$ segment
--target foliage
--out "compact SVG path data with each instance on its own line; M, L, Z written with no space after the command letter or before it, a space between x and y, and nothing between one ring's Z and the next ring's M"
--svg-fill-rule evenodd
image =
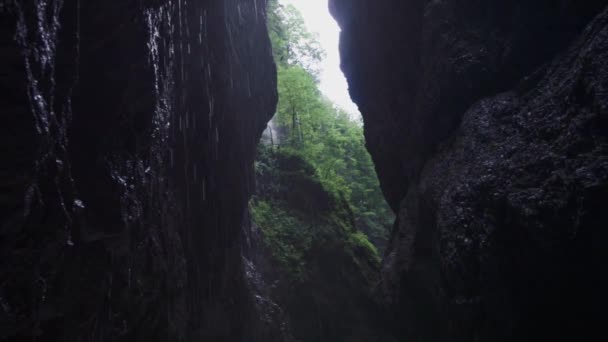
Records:
M334 194L342 194L352 207L357 227L369 236L378 249L384 249L393 218L392 212L386 203L380 189L373 164L367 151L361 123L353 120L346 112L337 107L322 95L317 86L318 71L315 65L323 58L323 54L315 37L306 30L301 16L293 6L281 6L276 0L272 0L269 5L269 27L278 69L278 84L279 102L274 121L282 135L276 148L298 154L313 166L320 180L328 191Z
M250 203L250 212L253 220L261 229L265 249L269 256L274 298L284 307L289 316L294 335L301 341L316 341L323 339L338 341L358 340L357 336L375 331L378 307L374 304L373 293L379 278L380 258L377 251L364 234L354 227L353 213L345 199L340 193L331 193L319 180L317 172L300 154L285 150L276 150L261 144L256 163L256 192Z
M359 252L363 254L368 258L372 259L375 262L380 263L379 255L375 246L370 242L365 234L359 231L349 235L349 240L352 250Z
M353 213L350 206L340 192L332 192L319 180L316 170L298 154L288 151L276 151L262 145L259 150L256 168L257 191L250 203L250 210L253 220L263 231L265 247L271 252L272 256L284 272L288 274L291 281L306 281L310 275L310 268L307 264L316 246L338 246L356 265L370 265L374 269L379 266L380 260L376 247L370 242L365 234L355 228Z
M355 225L363 234L359 233L350 240L376 256L385 246L393 216L381 193L373 164L367 151L361 123L351 119L347 113L336 106L321 94L318 88L318 65L324 55L315 35L307 31L300 13L291 5L283 6L276 0L270 0L268 6L268 26L278 70L278 86L279 100L274 120L280 134L277 146L261 146L256 167L260 193L277 192L276 183L278 179L271 173L278 168L277 161L284 160L291 155L306 161L311 169L302 172L318 181L331 198L343 200L348 206ZM281 202L273 201L254 209L265 213L266 205L272 204L274 212L277 216L293 214L281 207ZM283 218L272 220L261 214L257 218L273 226L277 221L288 225L297 223ZM291 260L289 264L293 266L297 256L283 254L280 259ZM286 252L290 250L274 240L277 251ZM281 158L271 157L272 152L278 154ZM292 194L295 189L283 190ZM365 243L369 237L373 245ZM279 235L272 232L273 238Z
M307 222L293 213L280 202L272 201L260 200L252 201L250 209L253 220L262 228L263 226L265 247L271 251L275 259L292 280L301 281L304 279L306 271L306 262L304 257L304 253L309 250L312 242L312 237L311 230L305 229Z
M273 47L274 58L277 64L281 66L294 65L299 65L314 77L318 77L319 72L318 63L326 56L318 40L318 36L308 31L305 26L301 13L292 5L286 6L279 4L277 0L270 0L268 6L268 24L269 34Z
M282 6L275 0L269 0L268 25L278 71L278 86L279 100L273 122L275 129L268 145L260 144L255 165L256 192L250 203L251 218L260 228L273 279L273 294L287 311L296 337L302 341L332 340L337 341L373 340L360 337L378 333L374 326L381 320L372 294L379 278L380 257L378 251L385 246L392 215L380 191L373 164L366 149L361 123L351 119L346 112L337 107L322 95L318 88L319 71L318 66L324 55L315 36L306 30L301 16L292 6Z
M368 260L375 265L379 265L379 257L376 249L367 239L366 235L355 229L351 208L340 193L332 193L320 182L315 169L298 155L288 151L274 151L265 146L260 146L256 168L257 191L249 205L253 220L262 229L265 243L281 267L295 280L305 280L306 255L310 253L314 245L320 245L342 243L342 249L354 259Z

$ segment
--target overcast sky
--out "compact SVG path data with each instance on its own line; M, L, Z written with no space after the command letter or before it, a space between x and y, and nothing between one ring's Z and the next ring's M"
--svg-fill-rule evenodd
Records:
M339 53L339 38L340 28L330 14L328 8L328 0L279 0L283 4L292 4L302 13L307 27L310 31L315 32L319 34L320 42L327 54L326 58L322 63L322 70L320 86L320 90L330 99L335 103L355 116L360 115L356 105L352 102L348 93L348 88L346 80L339 66L340 62Z

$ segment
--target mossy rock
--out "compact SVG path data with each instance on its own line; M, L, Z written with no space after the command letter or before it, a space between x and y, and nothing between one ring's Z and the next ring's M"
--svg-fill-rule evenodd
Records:
M265 245L274 263L273 269L277 284L273 291L277 301L283 305L289 315L294 335L302 342L323 340L340 341L378 341L373 336L381 336L381 311L374 297L375 288L379 280L380 258L376 249L364 233L356 230L352 212L348 203L341 194L329 192L316 175L313 167L296 154L276 151L264 154L259 163L269 167L264 170L263 179L258 178L259 187L250 206L253 219L263 232Z

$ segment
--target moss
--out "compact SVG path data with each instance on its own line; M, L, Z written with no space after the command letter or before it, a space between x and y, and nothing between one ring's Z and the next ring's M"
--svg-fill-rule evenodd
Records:
M362 253L363 255L376 263L380 264L380 258L377 250L375 246L371 243L366 235L359 231L350 234L349 239L350 247L357 252Z
M266 151L256 166L258 185L256 194L250 203L252 218L261 229L264 243L272 261L272 267L279 282L280 301L287 311L296 337L302 341L316 341L321 335L325 338L343 340L343 336L359 335L370 329L377 316L372 292L379 279L380 258L376 249L363 232L356 230L354 216L346 197L341 193L329 190L318 178L313 169L297 155L281 152ZM319 331L319 321L323 327L323 332Z
M306 262L304 255L309 249L313 239L311 229L305 227L308 223L293 213L280 202L255 199L250 203L250 209L254 222L262 229L265 247L269 250L272 256L289 278L294 281L300 281L304 280L306 271Z
M281 267L295 279L301 280L305 278L306 255L315 241L335 245L336 242L340 242L346 255L356 258L355 263L359 263L359 259L366 259L371 264L379 264L380 260L376 249L365 234L355 230L355 224L350 205L342 194L329 191L320 181L311 166L301 157L291 151L276 151L266 148L261 148L256 165L256 178L258 182L258 190L251 202L250 208L253 219L263 231L265 244Z

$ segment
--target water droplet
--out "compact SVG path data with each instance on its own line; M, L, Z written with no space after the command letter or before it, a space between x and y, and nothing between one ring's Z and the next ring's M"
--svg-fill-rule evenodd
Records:
M85 208L85 206L82 200L78 199L75 199L74 201L74 205L76 208L83 209Z
M206 181L204 178L202 184L202 189L203 201L207 200L206 199Z

